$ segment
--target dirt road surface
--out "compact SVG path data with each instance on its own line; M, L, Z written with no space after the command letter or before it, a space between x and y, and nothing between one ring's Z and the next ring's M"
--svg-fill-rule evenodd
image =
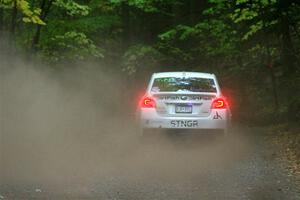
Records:
M24 66L24 62L20 62L16 67L3 68L0 75L0 171L0 200L31 199L63 199L146 200L177 200L207 200L217 199L224 200L300 200L300 188L293 176L289 176L284 167L278 160L277 149L266 142L262 129L237 125L233 127L232 136L225 140L219 138L215 139L201 135L162 135L145 141L139 137L132 115L128 115L128 101L133 105L135 97L125 92L127 87L122 81L123 79L94 68L74 69L60 73Z
M13 158L16 152L12 149L11 159L3 160L10 163L9 167L4 169L5 173L0 188L0 199L118 199L122 200L143 199L185 199L228 199L279 200L295 200L300 199L300 189L293 177L289 176L277 159L276 149L268 145L265 141L263 132L257 128L236 127L231 138L225 141L204 136L164 135L149 139L147 141L135 140L133 135L129 136L131 141L122 141L117 138L111 138L107 146L97 135L84 135L80 143L70 142L63 144L57 144L56 149L43 152L42 147L34 147L34 153L30 150L31 156L24 153L23 157ZM45 149L49 149L51 143Z

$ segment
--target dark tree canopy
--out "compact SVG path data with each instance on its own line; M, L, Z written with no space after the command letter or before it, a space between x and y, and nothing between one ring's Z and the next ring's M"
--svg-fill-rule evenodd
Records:
M222 0L91 0L87 1L77 0L0 0L0 29L1 37L9 36L11 48L30 54L30 58L40 58L51 67L61 68L62 64L76 62L83 62L92 60L130 78L134 82L144 80L143 76L156 71L172 71L179 70L213 72L219 76L226 95L234 99L233 108L239 111L240 118L271 119L273 115L299 120L300 116L300 91L300 51L300 2L295 0L236 0L232 1ZM249 112L251 116L246 116L242 114L251 109L258 109L257 113Z

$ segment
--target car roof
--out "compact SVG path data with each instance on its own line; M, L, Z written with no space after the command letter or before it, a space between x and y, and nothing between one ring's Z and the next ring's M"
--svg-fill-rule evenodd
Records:
M155 73L152 75L154 79L155 78L172 77L193 77L210 78L215 78L215 75L210 73L196 72L188 72L183 71L179 72L163 72Z

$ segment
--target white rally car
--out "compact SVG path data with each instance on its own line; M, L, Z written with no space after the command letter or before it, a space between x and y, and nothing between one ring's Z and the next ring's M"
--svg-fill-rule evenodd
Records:
M216 78L215 74L192 72L165 72L161 73L154 73L152 76L145 94L140 101L138 111L138 118L140 122L140 126L143 133L148 130L155 129L196 129L208 132L211 130L218 130L216 131L227 134L231 119L231 113L228 104L222 95L221 91Z

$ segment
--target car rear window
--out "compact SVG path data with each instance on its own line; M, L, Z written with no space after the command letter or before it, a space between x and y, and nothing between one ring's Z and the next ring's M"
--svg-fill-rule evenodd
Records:
M153 92L178 92L182 91L193 92L216 92L216 88L215 84L214 79L205 78L193 77L164 77L162 78L155 78L151 90Z

